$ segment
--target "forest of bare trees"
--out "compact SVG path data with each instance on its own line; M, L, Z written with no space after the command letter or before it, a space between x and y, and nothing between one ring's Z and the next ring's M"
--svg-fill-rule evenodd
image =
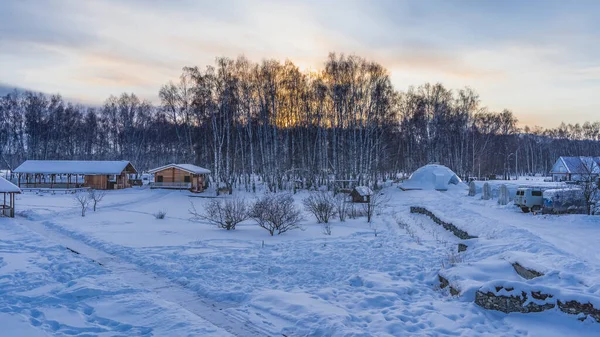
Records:
M271 60L254 63L243 57L237 59L217 58L215 64L204 68L185 67L178 82L165 84L159 91L160 105L156 106L131 94L109 97L101 107L87 107L66 102L58 95L49 96L32 92L14 92L0 97L0 168L14 168L26 159L78 159L101 160L128 159L142 170L173 162L192 163L212 169L212 179L226 185L241 184L250 186L252 177L258 177L272 190L280 189L285 181L301 180L309 184L321 184L333 179L356 180L363 185L413 170L427 163L438 162L448 166L462 176L475 176L547 173L559 155L600 155L600 122L560 126L556 129L518 128L516 118L511 111L492 112L487 110L474 90L468 88L452 90L440 84L426 84L400 92L392 86L388 72L382 66L359 57L330 54L322 71L306 73L289 61L283 63Z

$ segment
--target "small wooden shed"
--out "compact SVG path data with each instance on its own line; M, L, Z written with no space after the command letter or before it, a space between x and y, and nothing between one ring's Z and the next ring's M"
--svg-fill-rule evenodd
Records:
M154 174L154 182L151 186L153 188L176 189L186 189L195 192L203 192L205 187L206 179L206 175L211 173L210 170L191 164L169 164L148 171L149 173Z
M0 216L11 217L15 217L15 194L20 194L21 190L15 185L9 181L1 177L0 178L0 193L2 197L0 207Z
M129 161L84 161L50 160L27 160L13 171L18 174L18 181L19 187L32 188L68 188L86 187L103 190L121 189L131 187L129 180L129 174L138 173Z
M359 203L369 203L370 201L371 196L373 192L369 187L365 186L357 186L352 190L350 194L352 198L352 202Z

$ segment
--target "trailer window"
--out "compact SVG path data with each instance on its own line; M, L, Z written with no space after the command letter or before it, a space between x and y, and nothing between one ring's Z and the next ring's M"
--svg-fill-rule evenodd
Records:
M532 196L542 196L542 191L532 191Z

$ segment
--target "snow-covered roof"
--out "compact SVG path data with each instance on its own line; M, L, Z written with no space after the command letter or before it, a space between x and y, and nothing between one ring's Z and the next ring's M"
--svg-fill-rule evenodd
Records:
M401 184L399 187L405 190L429 190L433 189L438 190L447 190L450 184L457 185L463 182L452 170L445 166L436 164L429 164L418 169L410 176L408 180Z
M361 196L369 196L373 194L373 192L369 187L365 186L358 186L353 189Z
M194 174L210 174L211 172L210 170L191 164L169 164L147 171L150 173L154 173L170 168L175 168Z
M129 161L78 161L56 160L27 160L13 171L16 173L46 174L71 174L94 175L105 175L120 174L124 171L131 173L136 173L137 171Z
M9 181L2 177L0 177L0 193L21 193L21 190L15 185Z
M572 157L560 156L557 160L552 169L550 173L553 174L563 173L582 174L591 173L596 174L600 173L600 157L583 157L585 156Z

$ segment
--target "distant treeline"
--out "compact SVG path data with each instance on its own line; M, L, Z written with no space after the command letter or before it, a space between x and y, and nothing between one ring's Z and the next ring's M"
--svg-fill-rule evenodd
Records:
M555 129L517 128L517 120L511 111L491 112L483 106L476 92L471 89L450 90L439 84L427 84L401 92L394 89L387 70L378 64L359 57L330 54L322 71L308 73L300 71L293 63L270 60L254 63L243 57L236 59L218 58L214 65L205 68L185 67L178 83L167 83L159 90L160 106L155 106L131 94L109 97L101 108L92 108L66 102L58 95L48 96L31 92L13 92L0 97L0 167L13 168L26 159L92 159L97 160L128 159L142 170L172 162L192 163L212 169L214 179L227 184L249 181L250 177L260 176L273 189L279 188L284 180L301 179L320 183L334 179L354 179L366 184L403 172L410 172L426 163L437 162L448 166L462 176L547 173L559 155L600 155L600 122L562 126Z

